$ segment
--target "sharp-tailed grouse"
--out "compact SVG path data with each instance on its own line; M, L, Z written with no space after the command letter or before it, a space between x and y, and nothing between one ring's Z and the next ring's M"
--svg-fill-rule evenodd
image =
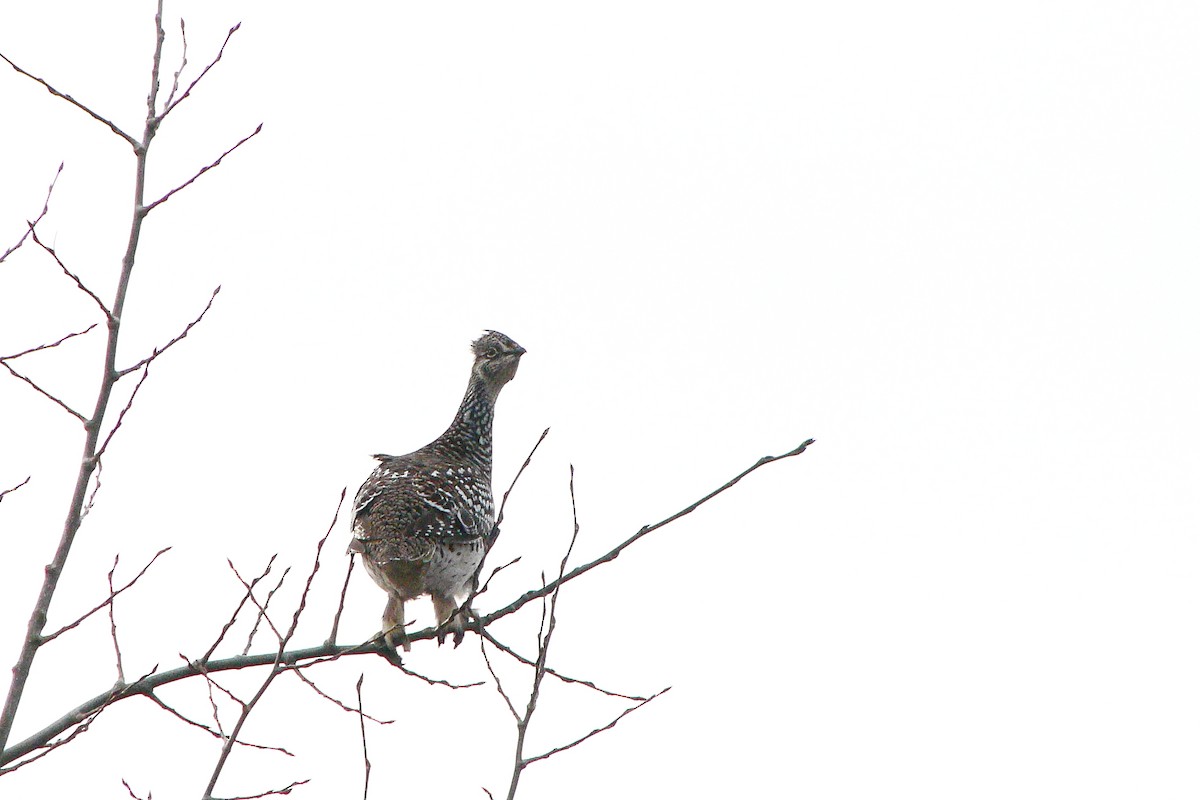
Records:
M423 448L403 456L375 455L380 462L356 495L351 552L360 554L372 579L389 594L383 614L383 632L388 645L409 648L404 626L404 602L430 594L439 626L439 643L451 629L456 646L462 640L466 618L460 607L474 588L475 576L493 526L495 513L492 490L492 430L495 402L503 386L513 378L525 349L503 334L490 330L472 344L474 360L467 390L453 422L443 434Z

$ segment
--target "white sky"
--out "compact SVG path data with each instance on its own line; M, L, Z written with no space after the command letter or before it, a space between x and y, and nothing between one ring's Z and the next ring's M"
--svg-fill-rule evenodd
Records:
M606 734L526 772L519 797L1193 798L1200 789L1197 486L1197 219L1200 212L1200 11L1194 3L359 3L205 2L169 4L167 64L178 63L177 17L187 18L192 77L235 21L244 22L221 63L165 124L151 154L150 195L162 194L263 121L263 133L148 219L123 329L124 364L171 338L223 286L205 323L159 363L105 462L104 483L53 605L51 628L99 601L114 553L127 577L161 546L175 547L116 607L130 675L203 653L240 594L224 559L254 573L271 553L304 570L345 486L352 493L370 469L369 453L411 451L444 429L466 384L469 341L486 327L505 331L530 351L497 411L497 485L505 486L544 426L553 431L511 501L499 558L525 557L482 608L514 596L555 566L571 530L566 466L576 464L582 561L694 500L762 456L817 438L809 454L772 466L564 591L553 665L626 694L674 689ZM59 161L67 163L41 233L97 292L110 296L127 229L132 155L109 131L6 68L0 72L0 246L7 248L38 209ZM408 680L377 659L362 657L312 675L346 702L364 671L367 711L399 722L369 729L373 796L501 797L511 756L512 720L492 687L450 692ZM70 418L7 376L0 384L0 489L33 478L0 506L0 662L11 664L61 525L82 438ZM0 51L137 134L143 117L153 30L149 1L121 5L51 1L0 6ZM69 748L0 781L9 796L127 797L119 779L158 798L200 796L218 744L137 699L113 708ZM237 749L217 793L249 794L312 777L293 797L350 797L362 792L357 720L287 681L256 712L246 736L295 751L297 758ZM11 353L87 326L96 314L43 254L30 247L0 267L0 352ZM105 619L42 651L17 726L19 739L111 685L115 674ZM605 723L621 706L554 685L532 724L532 753ZM80 408L91 407L100 337L19 364ZM332 536L305 645L323 640L344 568L345 518ZM409 662L426 673L465 681L485 676L477 649L416 646ZM341 640L359 641L376 631L384 595L357 572ZM204 719L208 697L195 682L163 696ZM531 613L496 632L532 653Z

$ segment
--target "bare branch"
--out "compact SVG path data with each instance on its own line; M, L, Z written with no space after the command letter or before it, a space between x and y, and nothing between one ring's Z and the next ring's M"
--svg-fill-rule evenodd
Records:
M2 502L5 496L21 488L31 480L31 476L27 476L26 478L11 488L0 491L0 502Z
M481 595L487 591L490 585L490 581L503 570L515 565L521 561L521 557L517 556L501 566L494 568L488 578L484 583L474 594L475 597Z
M488 656L482 640L481 641L481 652L484 658L485 664L495 683L497 690L504 700L511 714L516 722L520 725L521 717L510 697L505 690L499 677L494 669Z
M191 83L178 99L173 99L179 84L179 78L187 62L186 57L186 35L183 21L181 18L181 34L184 46L184 56L179 70L175 74L175 81L162 113L157 117L160 122L180 103L189 96L191 92L207 74L222 58L226 47L234 33L240 29L240 22L230 28L216 56Z
M42 241L37 234L34 223L29 222L29 231L33 241L47 253L51 256L64 274L73 281L79 290L91 298L108 320L112 321L112 315L106 305L94 292L84 285L80 278L64 264L54 249Z
M238 796L226 798L216 798L209 795L205 795L205 800L259 800L266 797L281 795L289 795L293 789L311 782L309 778L301 781L295 781L281 789L268 790L258 794Z
M260 621L265 619L268 625L279 641L283 641L283 636L270 618L264 605L258 601L253 591L254 584L246 581L240 574L231 559L227 559L227 563L247 592L247 596L255 605L258 609L259 614L255 624L256 629ZM291 568L286 567L277 585L281 585ZM265 572L262 577L265 577Z
M584 686L602 694L635 702L645 701L645 697L633 695L628 695L605 689L588 680L572 678L561 673L547 666L544 671L565 683L577 684ZM530 667L536 667L536 663L516 651L494 637L490 632L485 629L482 634L483 638L497 648L516 660Z
M251 648L254 637L258 630L261 623L266 616L266 611L274 597L285 581L290 569L285 569L274 587L268 593L265 601L260 608L254 624L248 636L246 644L242 652L243 655L248 654Z
M69 339L86 334L95 328L98 323L94 323L83 330L67 334L55 342L35 346L11 355L5 356L0 356L0 361L14 360L26 355L56 347L62 344Z
M342 710L351 713L362 714L361 707L356 709L347 705L324 691L302 672L302 668L295 668L290 670L292 673L321 697L333 704ZM383 725L392 724L396 720L384 720L378 719L370 715L363 715L368 719L377 724Z
M111 606L116 597L131 587L144 575L160 556L172 549L168 546L158 551L134 577L121 587L113 591L112 586L112 578L119 559L119 554L114 560L114 565L108 576L110 592L105 600L69 624L64 626L53 633L43 637L41 644L45 644L55 639L64 633L78 626L92 615L107 607Z
M10 374L26 383L39 393L56 404L78 420L86 425L88 421L83 415L72 408L60 399L44 389L31 379L16 370L4 360L0 360L0 365L7 369Z
M558 753L572 748L600 733L615 727L618 722L629 714L641 708L650 702L668 691L672 687L666 687L624 711L606 725L590 732L568 744L554 748L542 754L525 759L523 764L527 765L550 757Z
M538 589L527 592L511 604L482 617L480 621L485 626L515 612L531 601L549 595L562 583L568 582L603 564L613 561L628 547L645 536L691 513L720 494L731 488L748 475L768 464L802 454L815 440L809 439L794 449L777 456L765 456L724 484L683 509L653 524L644 526L624 541L603 555L570 571L562 577ZM410 641L426 637L420 632L409 636Z
M246 602L252 598L252 592L254 587L269 574L278 555L274 553L269 560L263 572L250 583L245 593L229 619L222 628L216 639L205 654L200 660L206 664L210 662L213 654L237 619Z
M348 560L348 566L345 579L340 594L338 606L334 616L330 633L325 643L332 646L336 641L341 615L343 611L351 575L354 569L355 559L353 553Z
M121 782L126 789L128 793L133 800L142 800L132 789L128 782L122 777ZM152 793L149 792L145 800L152 800Z
M187 48L186 27L184 19L180 18L180 28L182 47L181 62L179 68L174 74L172 87L164 106L168 110L173 104L173 100L179 88L181 74L186 67L187 63Z
M308 595L315 577L320 567L320 557L325 544L332 532L344 501L347 489L343 487L340 494L338 504L333 517L330 522L327 532L318 542L314 559L313 565L303 590L290 627L287 634L281 643L281 653L286 643L291 639L295 632L302 614L306 607Z
M156 694L148 691L145 696L165 711L188 725L204 731L215 738L223 739L224 737L222 733L205 724L192 719L188 717L166 703ZM282 747L263 745L239 740L238 744L248 748L279 752L290 757L295 757L294 753Z
M114 565L107 574L107 580L109 591L109 597L108 608L111 634L115 653L118 683L125 683L122 655L118 639L117 629L115 621L115 601L116 591L114 590L113 577L119 561L119 553L114 558Z
M145 206L143 210L147 213L168 200L172 196L190 185L206 172L220 165L225 157L262 131L261 122L253 132L244 137L226 151L213 162L202 168L194 175L182 184L169 191L158 199Z
M486 550L490 550L498 537L500 525L503 521L505 509L509 496L515 487L524 470L529 466L536 451L548 435L551 428L547 427L542 433L514 477L509 487L503 494L496 521L486 543Z
M148 377L150 364L148 361L142 368L142 372L124 406L119 413L116 421L95 453L93 457L97 462L102 458L113 438L122 425L126 416L131 409L137 395ZM89 508L94 499L94 493L89 503Z
M222 287L218 286L213 291L205 307L199 315L185 326L183 331L160 348L155 348L151 355L124 369L120 370L116 373L118 379L148 364L160 356L170 348L185 338L196 325L200 323L211 308L214 300Z
M0 52L0 58L10 65L18 73L27 77L43 86L49 93L64 100L73 105L94 119L107 127L115 134L122 138L134 148L135 152L139 152L142 148L140 143L109 120L101 116L85 105L55 88L43 79L32 74L23 69Z
M3 263L8 257L22 246L30 234L31 230L45 217L48 212L50 199L56 183L64 168L64 164L60 163L54 177L50 183L42 209L35 219L27 223L27 228L15 244L0 254L0 263Z
M361 672L356 685L356 691L358 703L357 709L359 717L364 765L364 773L363 800L368 800L371 765L368 754L362 698L362 687L364 676Z

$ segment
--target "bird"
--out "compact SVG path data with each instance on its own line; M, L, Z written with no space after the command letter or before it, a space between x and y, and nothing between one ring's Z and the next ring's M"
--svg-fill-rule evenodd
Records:
M349 553L359 555L374 582L389 594L382 618L383 641L394 651L399 643L407 652L410 648L404 625L404 603L428 594L431 598L437 620L439 645L444 643L447 632L453 632L455 648L462 642L468 615L462 605L476 588L478 571L493 531L495 510L492 489L492 434L495 404L503 387L514 378L525 349L505 334L489 330L470 345L474 357L468 386L454 419L444 433L420 449L402 456L375 454L378 464L356 494Z

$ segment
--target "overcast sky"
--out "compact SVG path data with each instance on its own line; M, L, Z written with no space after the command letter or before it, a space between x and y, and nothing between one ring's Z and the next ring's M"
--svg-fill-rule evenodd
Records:
M165 123L151 152L148 195L161 196L263 122L263 132L148 218L122 329L122 365L172 338L223 287L204 323L158 362L106 458L98 499L82 530L50 615L55 628L101 600L114 554L126 579L163 546L174 548L116 605L127 675L203 654L241 595L226 559L255 574L271 554L304 571L345 487L352 494L371 469L370 453L415 450L445 429L467 383L470 341L487 327L509 334L529 351L497 407L496 483L505 487L544 427L553 429L511 500L498 558L524 557L478 604L495 609L555 569L571 530L567 465L575 464L582 563L703 495L758 459L816 438L808 454L773 465L564 590L551 665L627 695L674 688L603 735L526 771L519 797L1194 798L1200 789L1198 454L1200 10L1186 2L835 3L247 3L169 2L166 81L179 62L178 17L187 19L189 80L211 59L230 25L242 21L221 62ZM91 119L5 67L0 76L0 250L15 242L65 161L41 234L99 295L111 297L128 228L133 161L129 147ZM312 671L323 689L351 703L361 673L367 710L396 724L368 727L373 797L481 797L506 790L514 732L495 688L430 688L369 657ZM7 675L61 528L83 438L73 419L6 374L0 378L0 490L33 477L0 505L0 657ZM45 2L0 6L0 52L135 134L141 133L153 41L152 3ZM0 781L8 796L127 797L122 777L143 797L199 797L220 745L140 699L113 707L70 746ZM254 714L245 736L297 755L236 749L217 794L250 794L311 777L294 797L337 798L361 794L359 723L296 682L282 680ZM97 322L95 310L43 253L29 246L0 267L0 354L16 352ZM20 739L113 684L115 669L107 621L99 617L40 652L14 734ZM607 723L624 705L554 684L530 728L532 754ZM82 410L95 401L99 331L17 365ZM343 513L334 529L301 645L323 641L340 586L349 527ZM427 674L463 681L487 678L475 637L457 650L418 643L408 663ZM360 570L352 582L340 640L358 642L376 632L385 597ZM163 692L180 709L212 721L202 682ZM537 611L495 631L530 655Z

